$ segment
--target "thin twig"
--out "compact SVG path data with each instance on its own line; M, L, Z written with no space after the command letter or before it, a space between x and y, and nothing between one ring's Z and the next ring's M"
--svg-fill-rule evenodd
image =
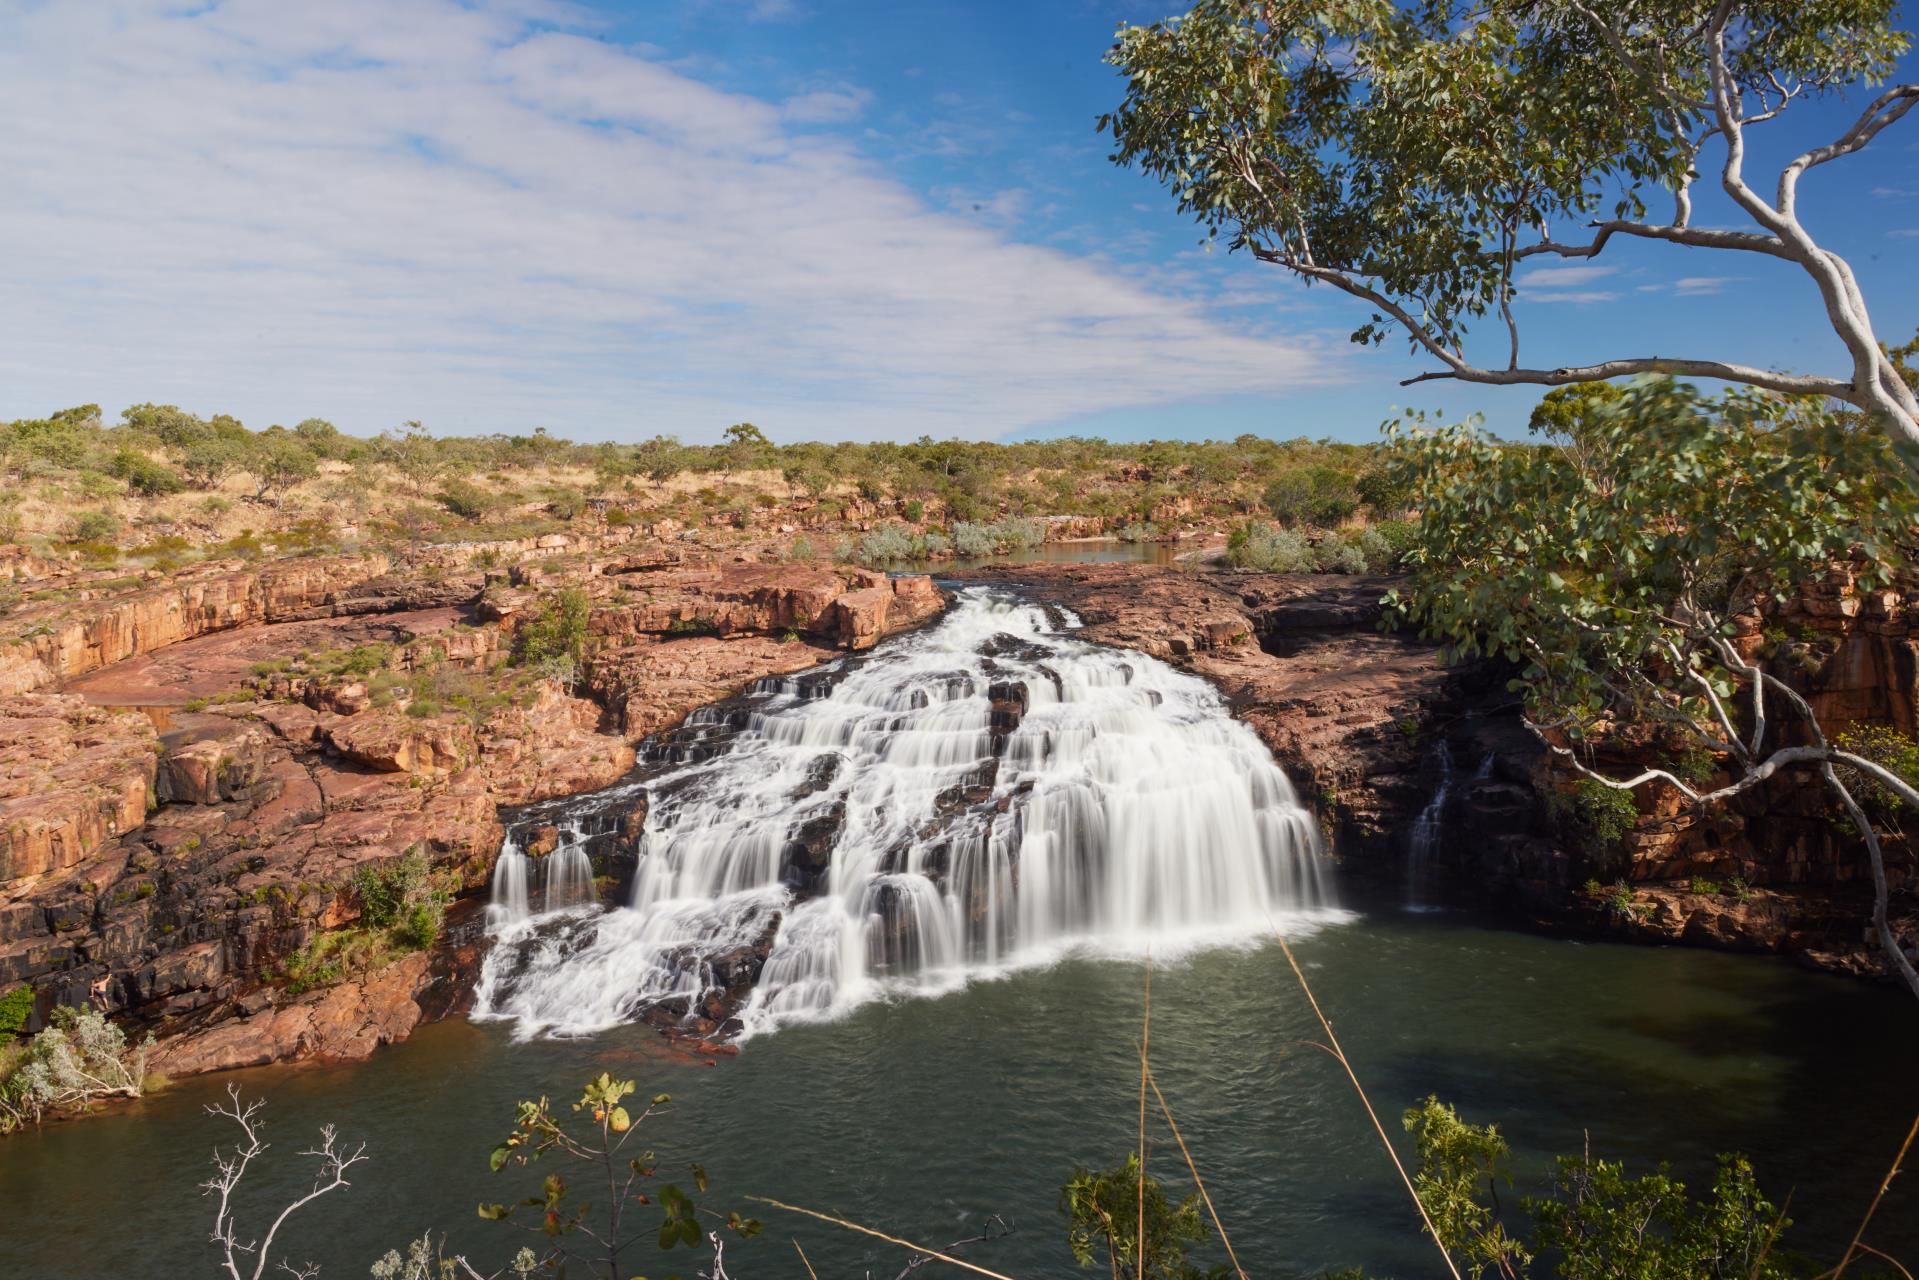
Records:
M1913 1273L1894 1257L1861 1241L1856 1242L1858 1249L1871 1254L1883 1260L1892 1266L1907 1280L1915 1280Z
M1912 1124L1874 1198L1839 1263L1830 1274L1836 1280L1841 1277L1857 1251L1863 1247L1862 1238L1882 1200L1899 1174L1905 1157L1919 1133L1919 1114Z
M1360 1099L1388 1155L1416 1206L1427 1231L1438 1249L1453 1280L1462 1280L1461 1275L1382 1124L1365 1090L1338 1041L1331 1024L1321 1009L1288 944L1270 920L1269 925L1326 1036L1330 1051L1343 1068Z
M791 1239L791 1243L798 1253L806 1270L810 1280L818 1280L817 1274L812 1267L797 1239Z
M1186 1144L1154 1075L1149 1069L1148 1078L1160 1107L1211 1217L1239 1280L1247 1280L1246 1275L1239 1263L1226 1231Z
M832 1215L790 1204L768 1197L748 1195L746 1199L807 1216L922 1253L995 1280L1015 1280L1013 1278L919 1244Z
M1750 1280L1759 1280L1765 1260L1783 1228L1793 1197L1793 1192L1789 1190L1769 1229L1764 1243L1750 1273Z

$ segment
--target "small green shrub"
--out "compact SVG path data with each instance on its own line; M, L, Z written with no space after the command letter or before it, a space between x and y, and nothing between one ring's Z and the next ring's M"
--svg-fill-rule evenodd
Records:
M449 512L464 519L477 520L485 518L496 506L497 500L494 495L467 480L456 479L447 483L435 499Z
M115 454L108 467L108 474L125 481L130 491L145 496L161 496L181 492L186 486L185 480L170 468L133 449L123 449Z
M398 923L404 911L435 896L430 863L419 849L407 852L399 863L382 867L364 866L355 871L352 884L361 905L361 920L373 928L388 928Z
M1317 568L1317 557L1306 535L1297 529L1284 528L1262 522L1255 522L1238 527L1229 538L1226 556L1227 562L1235 567L1271 572L1303 572Z
M120 529L120 521L108 511L92 511L81 513L73 518L70 528L72 541L79 543L113 543L117 537Z
M33 1012L35 1003L35 993L31 984L25 984L10 991L0 998L0 1038L17 1035L23 1032Z
M1631 793L1590 779L1580 779L1569 792L1556 795L1549 800L1548 809L1561 835L1578 851L1604 868L1610 865L1619 851L1620 843L1638 822L1638 810Z
M580 589L568 589L547 597L541 604L515 631L511 660L519 666L537 666L567 659L575 668L583 662L590 606L590 599Z

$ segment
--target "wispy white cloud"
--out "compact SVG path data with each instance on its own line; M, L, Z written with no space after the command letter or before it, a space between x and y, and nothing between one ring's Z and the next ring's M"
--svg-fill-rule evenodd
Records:
M320 413L360 430L418 416L440 429L552 427L584 436L676 431L694 437L747 417L782 435L993 434L1106 409L1289 388L1335 376L1339 357L1309 341L1247 337L1202 293L1168 290L1110 262L1019 242L1007 225L929 205L842 137L803 126L847 119L865 105L857 90L835 85L782 103L716 90L640 51L595 40L573 12L514 0L335 0L322 6L231 0L184 10L160 0L70 0L0 16L0 166L11 186L0 206L0 416L43 411L56 401L164 399L267 421Z
M869 92L855 86L843 85L832 88L810 91L787 99L782 108L784 118L795 123L808 124L844 123L859 118L872 98Z
M1522 273L1515 282L1522 289L1533 289L1585 284L1615 274L1619 268L1608 265L1569 265L1536 268Z
M1899 228L1888 231L1888 236L1895 238L1910 238L1919 237L1919 227Z
M1616 292L1600 290L1551 290L1524 295L1527 301L1550 303L1591 304L1615 301L1620 295Z
M1731 276L1691 276L1678 278L1673 284L1673 291L1680 296L1706 296L1720 293L1725 285L1737 281L1741 277Z

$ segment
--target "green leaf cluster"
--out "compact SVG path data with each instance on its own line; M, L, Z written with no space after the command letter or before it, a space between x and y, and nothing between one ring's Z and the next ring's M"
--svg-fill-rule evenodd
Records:
M1394 619L1413 623L1460 655L1490 654L1515 663L1532 712L1578 736L1604 718L1654 717L1682 733L1681 751L1699 745L1694 729L1708 721L1704 687L1726 698L1734 685L1712 655L1714 642L1737 633L1736 618L1753 618L1767 598L1783 599L1810 577L1850 565L1859 591L1883 585L1904 560L1919 503L1912 469L1884 436L1819 405L1748 392L1710 401L1689 386L1654 377L1583 402L1574 422L1544 446L1506 444L1470 426L1424 430L1417 419L1388 427L1396 446L1389 464L1404 480L1421 515L1409 584L1387 597Z
M1174 1203L1156 1178L1143 1174L1137 1153L1130 1153L1122 1165L1100 1171L1077 1166L1060 1193L1060 1209L1068 1221L1068 1244L1078 1265L1090 1268L1102 1254L1115 1273L1180 1280L1232 1274L1222 1267L1207 1271L1191 1260L1190 1251L1208 1239L1211 1233L1201 1213L1201 1198L1196 1192ZM1140 1225L1142 1194L1144 1209L1143 1247Z

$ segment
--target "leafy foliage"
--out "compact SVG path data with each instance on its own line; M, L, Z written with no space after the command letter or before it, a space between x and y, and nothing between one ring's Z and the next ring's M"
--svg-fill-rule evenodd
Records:
M722 1228L740 1239L750 1239L762 1230L758 1220L703 1208L677 1183L658 1183L658 1161L650 1150L623 1158L627 1145L648 1119L672 1100L662 1093L636 1112L626 1104L637 1085L602 1074L587 1084L572 1110L589 1118L579 1131L568 1128L547 1098L519 1102L514 1128L491 1154L488 1165L494 1173L531 1166L549 1157L581 1166L580 1177L592 1176L605 1187L598 1220L593 1220L594 1202L586 1200L559 1170L545 1175L537 1191L514 1203L486 1202L477 1206L480 1218L517 1225L541 1238L536 1266L549 1267L575 1261L617 1280L631 1273L619 1260L649 1236L660 1250L700 1247L703 1239L713 1248L717 1272ZM656 1226L635 1230L628 1225L629 1213L652 1205L661 1211ZM693 1162L685 1167L695 1195L705 1195L709 1186L704 1167Z
M1464 654L1490 653L1523 665L1521 684L1537 713L1567 720L1576 734L1607 712L1678 710L1690 723L1707 718L1705 703L1684 691L1692 672L1729 692L1726 675L1710 667L1709 641L1764 594L1781 597L1807 576L1857 556L1864 587L1883 581L1897 563L1919 502L1919 490L1888 440L1814 406L1742 392L1711 402L1689 387L1657 379L1637 383L1585 416L1560 449L1506 445L1469 428L1394 434L1400 445L1391 462L1421 510L1420 542L1407 556L1416 571L1407 591L1389 597L1401 614ZM1646 664L1687 654L1687 667L1662 680Z
M570 672L577 669L583 661L591 602L586 593L576 588L569 588L548 596L534 613L518 626L514 633L512 660L516 665L541 667L564 663Z
M1555 793L1548 801L1549 811L1563 836L1602 871L1609 871L1617 858L1621 842L1633 829L1639 818L1638 807L1630 793L1590 779L1578 779L1566 793Z
M95 1009L60 1006L53 1011L51 1024L34 1036L0 1080L0 1133L39 1120L49 1111L80 1108L102 1098L114 1096L137 1097L143 1092L149 1040L130 1050L124 1034Z
M1585 5L1575 0L1395 3L1391 0L1200 0L1180 19L1120 29L1107 59L1127 78L1124 101L1100 123L1115 139L1114 161L1136 167L1167 185L1182 212L1260 258L1369 298L1377 309L1353 334L1355 342L1376 343L1398 325L1436 354L1458 351L1473 321L1506 308L1517 288L1514 268L1551 227L1643 218L1649 199L1684 188L1714 118L1710 28L1725 48L1727 106L1744 117L1889 73L1909 44L1891 0L1844 4L1741 3L1719 19L1704 2Z
M1131 1152L1122 1165L1100 1171L1077 1166L1061 1191L1060 1208L1068 1222L1068 1245L1081 1267L1091 1267L1102 1253L1115 1274L1127 1273L1169 1280L1185 1280L1209 1274L1188 1258L1190 1250L1210 1237L1197 1192L1177 1202L1170 1201L1158 1180L1148 1175L1143 1178L1144 1218L1143 1266L1141 1259L1140 1202L1143 1175L1137 1154ZM1212 1274L1231 1274L1221 1268Z
M1919 787L1919 742L1887 725L1863 724L1853 726L1835 735L1835 745L1880 765L1906 781L1909 786ZM1883 821L1896 823L1909 807L1903 798L1883 783L1854 767L1841 765L1839 770L1842 780L1856 793L1870 814Z
M1558 1274L1565 1280L1776 1280L1810 1274L1811 1268L1775 1244L1791 1221L1762 1194L1748 1160L1739 1156L1721 1156L1709 1197L1698 1201L1662 1167L1656 1174L1630 1179L1621 1164L1579 1157L1561 1157L1553 1197L1524 1202L1537 1223L1537 1248L1560 1255Z
M1489 1271L1509 1275L1527 1266L1532 1257L1520 1242L1508 1233L1496 1213L1496 1185L1510 1185L1509 1148L1495 1126L1476 1126L1461 1120L1453 1107L1431 1096L1403 1116L1404 1127L1413 1135L1420 1162L1413 1186L1441 1241L1465 1273L1477 1276Z
M18 1034L23 1031L32 1015L35 1002L35 993L31 983L23 984L0 996L0 1038Z
M374 930L389 930L395 941L410 950L425 949L438 939L448 893L437 881L426 855L418 848L408 851L399 862L382 867L364 866L356 870L352 884L361 904L361 922Z

